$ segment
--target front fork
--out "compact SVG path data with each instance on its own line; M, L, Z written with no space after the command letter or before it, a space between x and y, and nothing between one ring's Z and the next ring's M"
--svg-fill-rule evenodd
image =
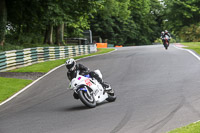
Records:
M90 96L94 93L92 91L90 92L86 86L82 87L80 89L76 89L75 93L79 94L78 93L78 91L83 91L87 92L88 96Z

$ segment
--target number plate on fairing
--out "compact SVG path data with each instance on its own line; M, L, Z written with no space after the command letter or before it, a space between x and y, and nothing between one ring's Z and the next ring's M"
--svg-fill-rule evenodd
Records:
M86 79L85 81L86 85L91 86L92 86L92 84L90 80L91 79Z

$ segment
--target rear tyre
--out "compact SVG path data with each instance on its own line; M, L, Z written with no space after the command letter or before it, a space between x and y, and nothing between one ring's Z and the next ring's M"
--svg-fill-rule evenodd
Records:
M79 97L83 104L85 104L87 107L92 108L96 107L96 102L94 96L91 92L86 92L90 90L87 89L87 91L83 90L78 91L78 93Z

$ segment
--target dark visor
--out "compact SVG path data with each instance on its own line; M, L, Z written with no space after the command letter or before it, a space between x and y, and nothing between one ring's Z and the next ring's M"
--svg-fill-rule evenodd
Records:
M74 62L71 64L66 65L67 69L71 69L74 65Z

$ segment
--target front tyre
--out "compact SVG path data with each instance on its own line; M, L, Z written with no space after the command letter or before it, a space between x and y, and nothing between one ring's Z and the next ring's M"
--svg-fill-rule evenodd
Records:
M167 50L168 49L168 45L166 41L165 40L164 45L165 49Z
M86 92L89 91L88 89L86 90L79 90L78 93L79 97L83 104L84 104L88 107L92 108L96 107L96 102L94 96L91 92Z

